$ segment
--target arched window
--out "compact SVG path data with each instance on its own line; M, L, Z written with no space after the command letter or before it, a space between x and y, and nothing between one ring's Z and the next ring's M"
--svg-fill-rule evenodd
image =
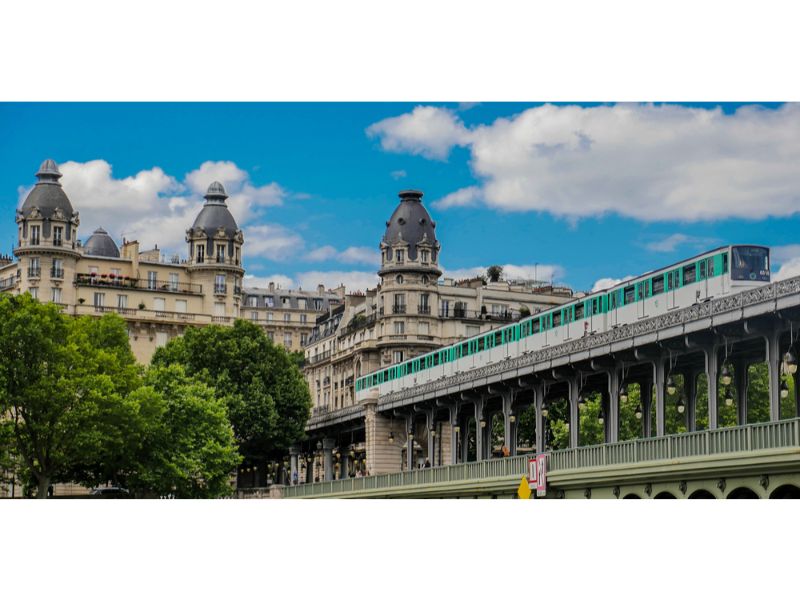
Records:
M397 275L396 278L396 283L399 284L403 284L404 280L403 276L401 275Z

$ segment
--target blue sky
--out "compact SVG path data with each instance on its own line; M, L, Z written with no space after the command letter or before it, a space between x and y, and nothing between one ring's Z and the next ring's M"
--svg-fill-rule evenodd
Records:
M377 247L400 190L411 187L423 190L443 248L441 261L448 273L460 276L491 264L507 264L510 275L551 277L580 289L591 289L600 279L632 276L724 243L757 243L777 247L775 266L784 265L782 275L800 274L800 217L800 108L796 105L738 105L450 104L424 103L312 103L0 104L0 251L9 252L16 238L14 211L43 159L52 158L63 166L63 183L81 216L83 239L101 225L119 240L123 235L184 253L183 237L201 203L202 190L214 179L222 179L231 195L231 207L245 233L245 264L253 285L275 280L285 286L346 283L357 288L373 282Z

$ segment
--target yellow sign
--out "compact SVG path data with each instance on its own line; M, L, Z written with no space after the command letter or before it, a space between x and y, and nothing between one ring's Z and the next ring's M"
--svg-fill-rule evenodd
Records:
M531 492L527 477L523 477L521 481L520 485L517 491L518 499L529 499L531 496Z

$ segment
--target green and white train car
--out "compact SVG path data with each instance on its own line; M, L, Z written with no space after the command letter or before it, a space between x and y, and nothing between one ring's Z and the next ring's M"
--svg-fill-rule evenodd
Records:
M514 324L499 328L368 374L356 380L356 397L359 401L370 390L377 388L379 395L414 387L441 378L581 337L594 334L711 299L769 283L771 279L769 248L761 246L732 245L719 248L629 280L608 289L595 292L553 309L537 313Z

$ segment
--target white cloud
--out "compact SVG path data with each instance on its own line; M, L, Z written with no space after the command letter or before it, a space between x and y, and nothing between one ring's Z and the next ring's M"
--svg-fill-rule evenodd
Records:
M564 276L564 269L557 265L548 265L544 264L536 265L522 265L507 264L501 265L503 269L503 279L510 280L536 280L546 282L553 281ZM470 278L480 275L485 275L488 265L486 266L477 266L468 268L454 269L444 269L444 276L458 280Z
M611 288L624 282L632 279L636 276L629 275L620 279L610 278L602 278L597 280L594 284L591 291L592 293Z
M291 277L281 274L275 274L267 276L257 276L249 274L245 274L243 283L245 287L255 288L264 288L268 289L270 283L274 283L276 287L284 289L290 289L295 288L294 281Z
M800 276L800 256L799 256L782 263L778 271L773 276L773 280L777 281L794 277Z
M426 106L416 106L411 113L385 119L369 126L366 131L367 135L372 138L379 138L382 148L387 151L396 152L405 152L443 161L448 157L452 146L467 144L469 132L458 117L451 111L445 108Z
M659 240L646 244L645 247L649 250L657 252L673 252L678 247L685 244L691 238L684 234L676 233Z
M472 170L480 182L481 202L502 211L541 211L573 219L613 213L643 221L696 221L729 218L759 219L798 213L800 207L800 104L788 103L775 111L747 105L728 115L720 110L668 105L558 106L546 105L469 129L448 109L418 106L410 113L384 120L367 128L368 135L379 137L384 150L417 154L436 159L445 159L456 144L470 147Z
M405 170L395 170L390 173L391 177L396 180L403 178L404 178L408 175L407 174Z
M377 266L380 261L380 254L377 250L367 247L349 247L342 251L338 251L334 246L328 245L314 249L306 255L306 259L310 261L322 262L334 260L349 264L368 264Z
M259 257L268 260L282 261L293 257L304 248L304 241L301 236L289 229L280 225L270 224L259 224L245 227L243 231L245 242L243 250L249 258Z
M788 245L778 246L772 247L770 253L771 269L773 273L773 280L781 280L797 276L800 276L800 244L790 244ZM775 268L776 266L780 266L776 272Z
M458 206L472 206L478 204L481 198L481 189L477 186L470 186L458 190L447 195L433 203L436 208L445 209Z

